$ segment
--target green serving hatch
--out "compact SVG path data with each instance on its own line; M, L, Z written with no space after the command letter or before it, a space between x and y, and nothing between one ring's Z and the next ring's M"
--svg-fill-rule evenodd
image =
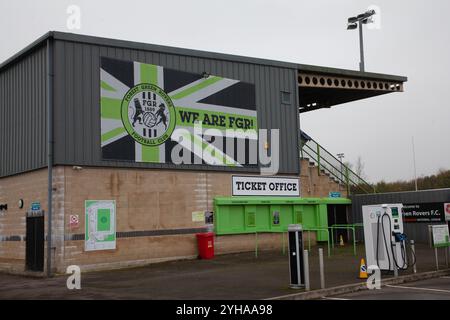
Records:
M347 205L351 204L351 200L344 198L305 198L283 197L252 197L216 197L214 200L214 216L215 234L220 235L273 232L286 232L289 224L302 224L304 229L313 228L328 228L327 209L327 204L342 204ZM317 237L317 241L327 241L327 236L326 231L319 231Z

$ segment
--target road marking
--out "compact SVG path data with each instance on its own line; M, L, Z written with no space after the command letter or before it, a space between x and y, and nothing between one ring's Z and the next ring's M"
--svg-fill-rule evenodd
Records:
M450 276L443 276L440 278L446 279L450 279Z
M386 285L386 287L396 288L403 289L409 289L418 290L429 291L440 292L449 293L450 295L450 290L436 289L428 288L412 287L404 286Z
M330 297L322 297L323 300L351 300L349 299L344 298Z

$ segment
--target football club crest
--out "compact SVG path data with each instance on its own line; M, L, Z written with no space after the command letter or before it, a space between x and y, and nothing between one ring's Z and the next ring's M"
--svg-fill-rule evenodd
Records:
M153 84L142 83L130 89L125 96L122 102L121 109L122 122L127 132L136 141L141 144L149 146L157 146L169 139L175 127L175 111L173 103L169 96L160 88Z

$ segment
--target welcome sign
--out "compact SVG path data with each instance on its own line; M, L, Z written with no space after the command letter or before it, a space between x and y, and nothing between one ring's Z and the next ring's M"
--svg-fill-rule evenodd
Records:
M201 164L211 164L229 166L245 166L258 165L252 155L252 150L257 150L257 116L254 85L236 80L169 69L161 66L130 61L124 61L102 57L100 74L101 100L101 137L102 157L106 160L120 160L140 162L171 163L174 149L183 156L191 159L190 163ZM238 144L244 147L245 152L235 152ZM197 125L201 125L201 134L196 134Z
M409 223L428 223L445 222L445 213L444 215L445 208L445 204L441 203L419 203L415 204L404 204L402 209L403 215L403 221Z

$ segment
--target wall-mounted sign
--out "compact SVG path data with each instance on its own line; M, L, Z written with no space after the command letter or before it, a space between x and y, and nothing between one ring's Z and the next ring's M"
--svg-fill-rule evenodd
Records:
M232 196L291 196L296 197L300 196L300 187L298 178L280 177L251 176L232 176Z
M434 247L443 247L450 246L448 225L446 224L444 225L433 225L432 227L433 243Z
M443 222L445 221L444 210L444 203L420 203L418 204L403 204L403 221L407 223L418 223Z
M31 205L31 211L37 211L41 210L41 206L40 202L33 202Z
M88 251L116 249L116 204L114 200L89 200L85 202L85 250Z
M185 72L151 64L113 59L102 57L100 73L101 101L101 136L102 158L108 160L117 160L159 163L179 163L182 157L183 163L216 165L221 166L257 166L257 159L249 155L251 150L257 151L257 116L254 84L207 74ZM202 129L197 132L194 128L194 123L201 123ZM242 152L233 151L235 145L244 147ZM173 159L174 153L178 159Z
M72 228L78 228L79 226L79 215L73 214L72 213L69 217L69 227Z
M444 204L445 216L445 221L450 221L450 203L446 203Z
M341 198L341 193L339 192L329 192L329 198Z
M40 202L32 202L30 208L30 210L26 212L27 217L35 217L44 216L44 211L42 210Z
M205 220L205 213L202 211L194 211L196 212L192 212L192 221L195 222L203 222L204 224Z
M211 225L214 223L214 215L212 211L206 211L205 214L205 223Z

